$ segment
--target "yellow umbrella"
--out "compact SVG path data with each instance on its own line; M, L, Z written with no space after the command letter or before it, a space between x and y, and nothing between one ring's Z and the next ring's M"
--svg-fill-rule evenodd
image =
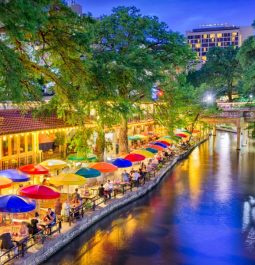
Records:
M50 180L50 183L56 186L65 185L84 185L86 183L86 179L85 178L80 176L76 174L70 173L61 173L60 175L52 177Z
M147 158L153 158L154 156L154 154L146 150L140 149L138 150L136 150L130 153L135 154L137 154L142 155Z
M62 160L52 159L48 159L50 160L46 160L41 163L40 164L45 167L49 170L57 170L65 168L67 165L68 164L64 161Z

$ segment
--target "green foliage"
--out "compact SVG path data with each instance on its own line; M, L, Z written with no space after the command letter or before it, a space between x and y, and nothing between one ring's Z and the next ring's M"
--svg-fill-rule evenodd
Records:
M87 76L87 67L86 63L80 59L81 55L87 55L90 49L89 42L93 33L93 22L91 18L83 17L79 17L74 13L59 0L46 0L40 1L28 0L16 1L0 1L0 23L3 27L6 34L6 38L0 41L0 78L1 95L5 95L3 99L10 99L13 101L21 101L34 99L38 100L41 96L40 90L42 86L51 83L55 86L53 89L57 95L61 96L63 102L71 102L76 99L71 91L78 90L86 91L85 81Z
M243 43L243 44L238 54L238 58L240 62L242 68L243 74L243 84L244 92L247 96L248 93L255 92L255 37L253 36L249 38Z
M205 83L209 89L215 91L218 95L227 93L230 102L232 99L233 92L237 86L239 81L241 77L241 70L239 62L237 58L238 48L230 46L225 48L217 47L210 48L207 54L207 61L199 71L190 74L189 79L195 86L202 85L200 84Z

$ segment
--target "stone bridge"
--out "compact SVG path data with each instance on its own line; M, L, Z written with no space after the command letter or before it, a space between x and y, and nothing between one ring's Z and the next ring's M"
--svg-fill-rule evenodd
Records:
M245 102L240 102L242 103L237 102L239 103L217 103L218 108L221 112L217 114L208 116L202 116L201 120L213 125L213 134L215 137L216 133L216 125L219 124L230 124L234 125L237 129L237 150L240 150L241 144L241 136L242 134L244 138L249 136L247 135L248 131L244 129L246 128L248 123L255 122L255 102L254 104Z

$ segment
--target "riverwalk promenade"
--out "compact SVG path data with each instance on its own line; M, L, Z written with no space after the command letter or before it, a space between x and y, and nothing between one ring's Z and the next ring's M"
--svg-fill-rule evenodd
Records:
M106 216L126 205L144 196L157 186L160 181L165 177L166 173L170 171L176 164L179 161L186 158L192 151L195 148L208 139L204 139L194 145L188 149L184 150L179 154L164 162L154 173L149 175L143 183L139 187L127 188L121 192L117 193L111 200L102 201L95 207L88 209L82 207L80 217L78 220L74 219L69 222L62 222L57 224L54 234L44 238L43 243L39 239L37 243L34 238L32 245L24 254L24 256L7 263L2 262L1 264L28 265L35 265L44 262L55 253L65 246L82 233L89 229L93 225Z

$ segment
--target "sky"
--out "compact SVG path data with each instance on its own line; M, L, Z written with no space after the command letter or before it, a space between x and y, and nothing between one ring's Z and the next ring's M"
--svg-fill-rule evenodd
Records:
M250 26L255 19L255 0L76 0L76 3L83 5L83 13L91 12L93 16L98 17L104 14L110 14L113 7L121 6L135 6L141 10L142 14L147 15L154 15L158 16L160 20L166 22L173 31L177 31L184 34L186 30L190 30L197 27L202 24L227 23L239 26Z

